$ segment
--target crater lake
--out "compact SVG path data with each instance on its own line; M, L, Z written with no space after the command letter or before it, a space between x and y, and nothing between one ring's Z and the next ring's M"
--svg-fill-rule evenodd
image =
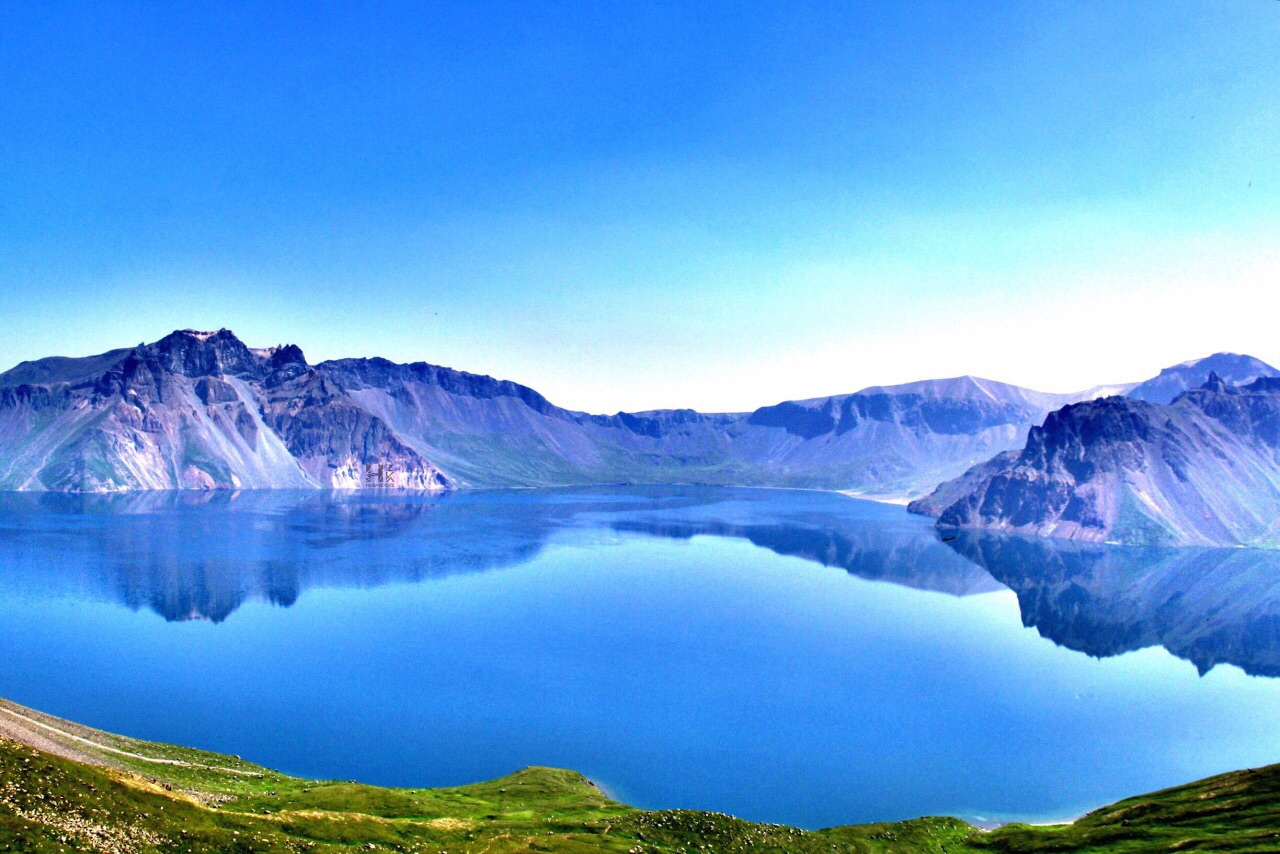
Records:
M396 492L159 492L119 496L0 493L0 697L112 732L235 754L292 774L400 786L446 786L493 778L532 764L578 769L615 797L642 808L699 808L807 828L947 813L977 822L1062 820L1128 795L1280 758L1280 554L1256 550L1152 549L939 532L902 508L821 492L683 487L466 492L435 498Z

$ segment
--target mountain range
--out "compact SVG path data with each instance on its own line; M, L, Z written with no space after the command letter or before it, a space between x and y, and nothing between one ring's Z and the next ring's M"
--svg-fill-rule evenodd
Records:
M226 328L217 332L177 331L156 342L82 358L54 357L25 362L0 375L0 489L94 492L169 489L334 488L397 488L436 492L458 488L640 483L695 483L834 489L879 498L918 497L1005 451L1021 447L1050 413L1104 395L1127 394L1155 400L1201 382L1211 368L1232 382L1278 373L1258 360L1224 354L1168 369L1152 380L1065 394L1049 394L970 376L864 389L855 393L784 402L745 413L707 414L685 409L599 415L563 409L527 386L424 363L399 364L378 358L342 359L310 364L296 345L251 349Z

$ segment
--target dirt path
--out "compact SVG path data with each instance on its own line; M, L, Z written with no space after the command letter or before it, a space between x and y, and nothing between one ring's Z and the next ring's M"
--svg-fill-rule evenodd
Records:
M260 772L144 755L108 745L88 736L105 735L89 728L47 716L5 700L0 700L0 735L55 755L88 764L125 769L110 759L112 755L156 765L181 766L249 777L262 777ZM71 730L77 730L85 735L79 735Z
M82 740L34 720L14 710L6 704L0 704L0 736L57 756L82 763L100 766L110 766L108 762L79 748L68 740Z

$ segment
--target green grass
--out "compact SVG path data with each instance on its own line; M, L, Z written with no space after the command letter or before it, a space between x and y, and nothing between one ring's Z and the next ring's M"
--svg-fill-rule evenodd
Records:
M40 734L116 767L98 767L62 758L0 738L0 851L241 852L348 852L363 851L488 854L511 852L607 852L705 854L712 852L776 852L856 854L971 852L1256 852L1280 850L1280 766L1237 772L1123 801L1092 813L1073 824L1051 827L1011 825L985 833L955 818L934 818L810 831L688 810L643 811L610 800L580 774L561 769L529 768L495 781L446 789L391 789L337 781L316 781L283 775L233 757L108 735L3 703L3 707L26 716Z

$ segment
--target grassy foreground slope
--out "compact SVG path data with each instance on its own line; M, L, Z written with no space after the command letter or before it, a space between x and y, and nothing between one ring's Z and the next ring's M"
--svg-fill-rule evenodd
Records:
M85 728L0 701L0 851L186 852L487 852L685 852L1033 852L1280 851L1280 766L1239 772L1120 802L1069 825L1050 827L1011 825L986 833L950 817L812 831L748 822L717 814L682 810L642 811L611 801L579 773L534 767L491 782L447 789L389 789L344 782L307 780L283 775L232 757L124 738Z

